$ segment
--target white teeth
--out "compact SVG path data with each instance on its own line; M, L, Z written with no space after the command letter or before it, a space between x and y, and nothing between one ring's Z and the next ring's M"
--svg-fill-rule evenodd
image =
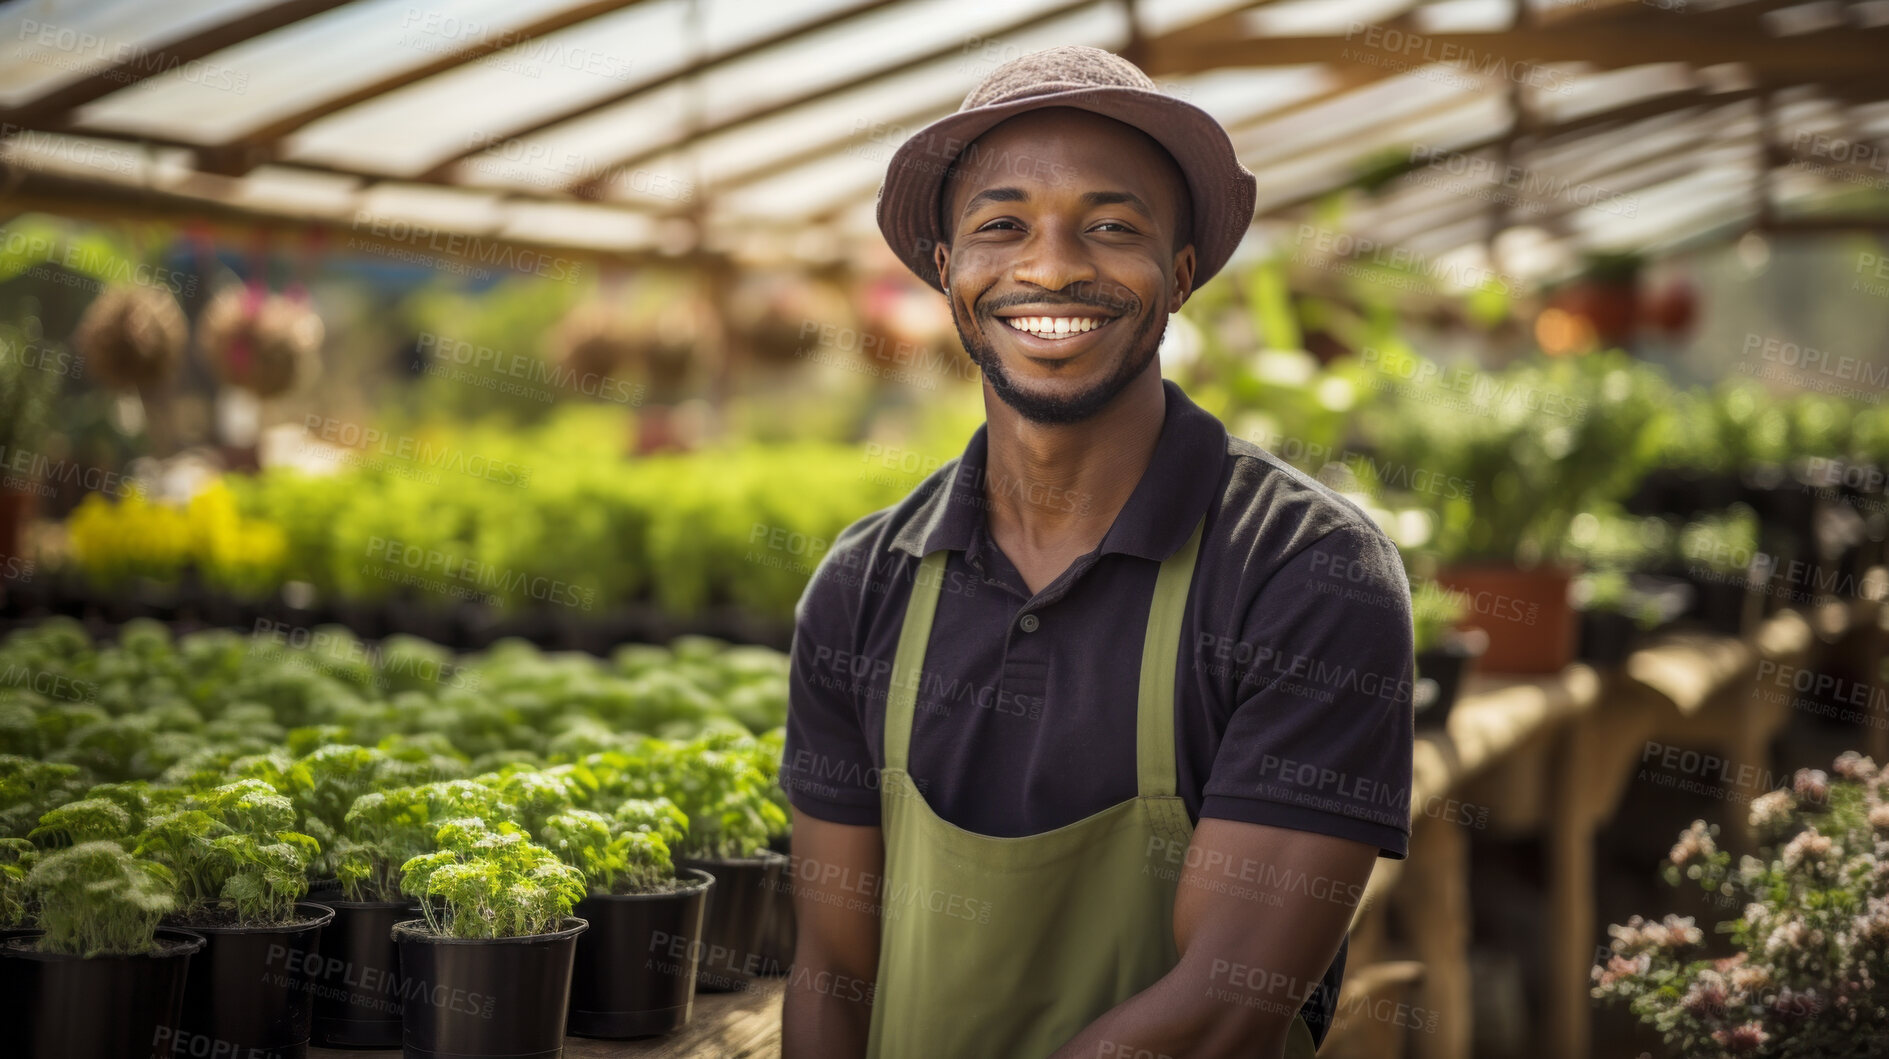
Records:
M1035 316L1010 318L1006 321L1009 326L1041 337L1082 333L1095 329L1108 321L1100 318Z

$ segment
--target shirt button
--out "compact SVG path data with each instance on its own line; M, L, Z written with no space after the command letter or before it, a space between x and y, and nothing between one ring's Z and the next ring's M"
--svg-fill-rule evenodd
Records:
M1019 626L1023 632L1027 633L1036 631L1040 626L1040 620L1036 614L1031 613L1023 615L1019 621Z

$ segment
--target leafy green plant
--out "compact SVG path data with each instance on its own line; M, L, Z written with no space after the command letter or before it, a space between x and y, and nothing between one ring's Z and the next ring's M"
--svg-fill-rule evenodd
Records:
M161 864L132 856L114 841L86 842L39 856L27 876L25 886L38 907L37 920L45 933L40 943L42 950L84 956L140 954L155 949L155 931L162 918L177 905L169 872Z
M1618 505L1608 504L1576 515L1569 525L1564 555L1581 563L1589 569L1607 569L1627 571L1652 569L1670 552L1674 541L1673 524L1656 516L1632 517L1619 510Z
M1425 580L1417 583L1412 592L1413 639L1416 651L1421 652L1439 647L1445 643L1450 632L1467 612L1467 606L1461 596L1441 587L1433 581Z
M1658 601L1635 591L1627 574L1622 570L1606 569L1587 574L1577 579L1571 594L1576 606L1581 610L1621 614L1631 618L1640 629L1649 630L1657 626L1665 615Z
M91 841L109 841L122 843L129 839L132 831L132 815L118 802L102 797L92 797L64 804L42 815L40 825L29 834L30 839L43 845L73 845Z
M1624 496L1651 466L1661 439L1657 428L1671 391L1658 371L1615 350L1577 357L1525 359L1496 372L1453 373L1411 356L1409 364L1387 363L1384 370L1411 379L1360 421L1375 452L1394 453L1397 462L1459 487L1415 496L1435 505L1440 523L1436 537L1445 561L1503 561L1524 564L1563 558L1569 525L1579 513Z
M332 745L319 748L295 761L286 771L285 784L297 813L299 830L318 840L324 852L313 867L318 878L335 871L335 860L341 854L337 843L347 815L357 798L369 792L387 755L375 749L352 745Z
M430 849L433 829L428 827L431 818L426 794L419 789L410 787L365 794L356 799L346 814L343 830L337 841L335 865L347 901L393 901L400 896L400 866Z
M1677 559L1689 568L1702 569L1724 575L1743 574L1759 551L1759 519L1751 507L1741 503L1717 514L1702 517L1684 525L1677 535Z
M37 825L45 813L81 795L89 783L81 769L71 764L42 762L15 755L0 755L0 836L24 838Z
M295 905L306 893L308 864L321 852L317 840L291 829L295 816L291 801L264 783L254 779L237 781L191 797L185 808L156 817L141 835L135 852L166 866L174 875L179 901L178 917L185 922L204 922L229 918L244 926L293 922Z
M366 793L356 798L346 814L337 840L336 871L348 901L394 901L403 893L402 870L406 862L436 849L436 837L442 821L466 817L499 819L511 814L511 808L492 785L472 780L448 780Z
M28 875L39 852L32 843L24 839L12 838L0 838L0 928L20 927L26 925L33 906L27 886Z
M583 872L593 891L608 894L653 893L667 888L676 876L670 850L687 836L688 816L667 799L627 799L609 816L591 810L575 809L550 817L545 824L543 843L564 861Z
M689 817L688 834L678 854L688 859L739 859L753 856L767 846L770 838L787 830L790 818L777 802L767 775L755 764L753 754L743 749L717 750L702 742L693 742L671 751L659 765L664 770L657 784Z
M434 835L439 850L410 859L402 867L402 892L419 899L428 927L437 935L466 938L501 938L545 934L555 929L587 891L584 874L531 840L524 830L506 819L490 825L477 816L446 821Z

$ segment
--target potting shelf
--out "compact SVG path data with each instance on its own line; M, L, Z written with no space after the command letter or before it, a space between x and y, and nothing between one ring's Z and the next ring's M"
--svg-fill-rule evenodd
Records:
M564 1059L728 1059L773 1059L780 1055L780 1011L786 978L758 978L750 988L736 993L697 993L689 1025L666 1036L630 1041L612 1041L570 1037L565 1040ZM309 1059L389 1059L400 1054L398 1050L341 1050L310 1048Z
M1601 669L1578 663L1550 676L1476 674L1468 680L1442 731L1420 731L1415 745L1409 858L1379 860L1353 922L1339 1017L1320 1052L1321 1059L1470 1059L1475 1015L1468 962L1474 910L1469 891L1471 835L1479 831L1496 838L1540 837L1547 894L1539 918L1545 939L1545 994L1531 1044L1541 1059L1583 1059L1590 1055L1590 969L1605 935L1595 910L1594 847L1651 747L1660 744L1711 753L1735 765L1755 765L1749 787L1709 777L1728 802L1765 792L1769 745L1800 705L1794 695L1759 681L1760 666L1847 669L1875 674L1889 640L1883 603L1889 572L1876 567L1853 598L1778 610L1740 638L1680 629L1660 634L1617 666ZM1390 1021L1343 1016L1385 999L1435 1012L1434 1032L1413 1032ZM1721 845L1739 852L1757 852L1743 811L1728 812ZM1889 727L1880 721L1858 732L1856 750L1889 761ZM1385 901L1397 908L1403 936L1388 937Z

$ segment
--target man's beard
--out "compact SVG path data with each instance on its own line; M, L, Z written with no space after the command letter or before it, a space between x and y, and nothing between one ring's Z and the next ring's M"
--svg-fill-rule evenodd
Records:
M1167 315L1150 313L1130 338L1128 351L1114 374L1086 390L1066 397L1042 396L1022 391L1006 372L994 346L976 341L982 332L967 327L954 300L952 307L954 323L969 358L982 370L997 397L1028 421L1045 425L1071 424L1089 419L1106 407L1142 373L1155 358L1165 334ZM992 316L992 327L1008 326ZM1154 330L1157 321L1163 325L1159 333Z

